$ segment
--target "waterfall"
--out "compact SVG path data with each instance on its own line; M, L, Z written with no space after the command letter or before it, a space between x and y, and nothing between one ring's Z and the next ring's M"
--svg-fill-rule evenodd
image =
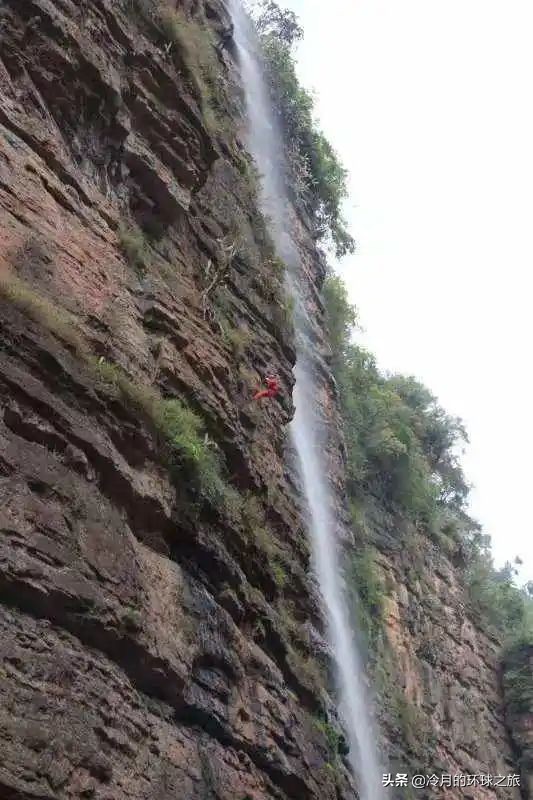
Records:
M287 266L287 289L294 301L297 361L295 369L295 415L290 432L295 449L309 514L309 530L312 547L314 568L320 587L330 643L337 667L337 679L340 699L339 708L350 746L350 761L362 800L379 800L383 795L380 768L375 734L368 700L369 688L365 678L362 660L353 637L343 592L340 565L337 552L337 521L327 475L328 468L323 457L326 434L317 405L313 374L316 361L311 335L312 323L306 311L302 289L302 266L298 249L291 236L288 193L286 188L283 161L283 139L276 120L251 24L241 0L227 0L234 27L234 36L244 87L248 119L248 146L261 176L262 208L270 223L270 231L279 256Z

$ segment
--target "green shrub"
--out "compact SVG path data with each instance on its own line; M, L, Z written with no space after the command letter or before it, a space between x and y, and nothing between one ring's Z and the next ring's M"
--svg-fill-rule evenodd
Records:
M268 527L264 508L260 500L253 493L249 493L243 498L241 509L241 517L248 539L265 555L269 570L278 589L282 591L288 582L287 566L282 552Z
M503 682L505 693L505 700L508 711L512 714L533 714L533 673L531 669L531 659L533 655L533 637L529 636L526 640L513 644L506 652L504 662Z
M239 505L238 493L226 484L221 475L221 459L205 432L202 419L178 399L163 399L155 389L131 380L121 368L102 359L94 362L94 366L100 378L109 388L113 388L130 407L141 412L153 425L167 449L169 464L175 467L184 466L190 471L198 488L203 495L213 502L219 502L233 512Z
M25 282L12 275L5 275L0 277L0 296L28 317L58 338L80 358L88 358L90 352L87 342L78 327L75 318L64 309L54 304L36 292Z
M383 600L384 590L375 563L371 546L366 546L363 550L350 558L348 573L348 584L352 598L354 611L359 624L359 628L364 634L370 646L374 648L382 627L383 621L384 604Z
M466 574L471 601L484 620L498 630L506 646L510 649L518 643L533 642L533 599L526 589L519 588L515 583L517 571L510 562L500 569L495 569L490 550L490 541L485 538L477 550L471 552Z
M209 114L214 114L218 98L217 96L219 77L219 65L211 35L206 26L197 21L187 18L181 9L167 8L162 14L162 24L167 39L179 48L196 90L201 100L203 112Z
M274 559L271 563L271 571L277 586L280 590L284 589L286 585L288 580L288 576L285 568L280 558L275 556Z
M156 390L151 387L131 379L122 368L106 360L102 357L97 358L92 355L89 363L93 373L99 384L109 392L113 392L124 400L128 406L140 412L147 418L152 418L155 412L155 408L160 397Z
M332 352L334 372L339 376L349 355L352 335L358 323L358 313L356 307L350 303L346 287L341 278L335 275L329 275L324 284L322 294L325 307L329 340Z
M13 276L3 276L0 280L0 296L58 338L73 350L100 386L108 392L115 393L127 406L143 415L153 426L167 450L169 463L173 466L183 466L187 468L202 495L214 502L220 503L230 512L236 514L240 512L240 495L222 479L221 459L205 432L201 418L177 399L165 399L152 387L131 379L120 367L94 355L89 345L72 316L32 290L26 283Z
M129 265L141 276L145 274L148 264L148 258L147 243L141 230L132 224L126 223L121 223L118 229L118 236L120 247Z
M265 529L266 520L264 508L259 499L255 494L248 492L243 499L242 510L242 518L245 529L250 536L254 537L257 531Z
M313 721L315 726L323 735L326 741L329 757L329 763L333 766L337 765L341 751L345 749L344 741L344 737L340 731L322 716L317 716Z
M257 26L261 37L265 58L267 78L273 103L284 135L292 186L314 214L318 235L330 235L338 257L354 251L354 242L347 230L342 214L342 205L347 195L347 173L330 144L313 120L314 105L312 96L302 87L297 76L292 48L293 42L302 35L294 14L282 11L276 2L268 1L257 18Z
M140 610L133 607L129 606L124 609L121 620L121 623L124 630L130 633L136 633L142 629L142 616Z
M440 524L450 526L452 517L454 521L463 515L468 488L457 460L456 447L467 437L460 421L445 414L425 387L411 377L381 375L371 354L355 344L350 337L358 319L356 309L349 303L344 285L338 277L330 276L324 284L324 299L332 353L332 364L339 387L348 455L348 476L350 493L355 499L360 491L368 491L403 510L416 522L431 530Z
M284 310L288 318L292 319L295 309L295 298L292 296L287 296L283 304Z
M257 28L260 34L266 34L275 32L279 39L289 46L291 46L297 41L303 38L304 32L295 13L289 10L281 8L275 0L256 0L256 6L258 6L257 17Z
M279 334L284 337L292 337L294 330L294 315L295 303L294 298L284 296L272 303L270 307L272 323Z
M222 84L219 62L212 33L203 19L190 18L182 8L178 8L167 0L134 0L134 9L147 21L158 28L163 38L170 47L170 53L175 48L186 70L188 79L194 92L199 99L205 124L216 133L230 133L227 110L229 103Z
M352 332L357 320L357 311L349 302L344 284L338 277L331 276L325 281L324 298L329 335L332 351L332 364L339 388L347 453L348 490L352 504L357 511L360 498L370 493L381 502L405 514L430 536L440 550L463 566L472 603L486 623L498 629L504 640L527 636L533 629L533 599L515 585L516 572L510 564L501 570L495 570L490 551L490 540L466 511L469 488L458 460L459 447L468 440L463 424L459 419L446 414L429 391L414 378L398 375L384 376L378 370L373 356L352 341ZM353 581L362 587L361 605L368 615L376 606L378 589L372 582L370 568L365 557L358 556L352 565ZM363 613L362 626L371 639L376 637L370 619Z
M227 342L235 358L241 358L245 353L252 341L253 337L249 329L244 327L230 327L229 325L222 323L221 325L225 341Z
M202 492L213 501L224 501L228 496L228 488L222 479L220 459L212 444L205 436L203 423L199 416L186 407L177 399L158 401L153 418L156 428L168 443L178 460L193 468Z

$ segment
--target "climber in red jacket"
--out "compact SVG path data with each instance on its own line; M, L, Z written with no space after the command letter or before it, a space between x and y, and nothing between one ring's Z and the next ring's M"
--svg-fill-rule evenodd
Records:
M265 383L266 381L267 388L259 391L254 395L253 400L260 400L264 398L275 398L279 394L280 390L280 384L279 379L275 376L270 375L266 377Z

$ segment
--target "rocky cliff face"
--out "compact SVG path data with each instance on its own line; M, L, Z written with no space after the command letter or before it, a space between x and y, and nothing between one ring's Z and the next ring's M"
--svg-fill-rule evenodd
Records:
M383 513L383 509L369 504L366 523L373 542L372 549L383 594L383 623L376 637L376 655L373 671L380 700L380 721L393 773L420 774L424 776L477 776L476 783L452 785L430 785L416 791L416 796L451 798L463 796L475 798L521 797L521 788L509 776L518 776L519 768L510 733L510 718L506 722L502 687L501 642L487 630L471 608L458 565L460 555L453 546L437 545L410 524ZM413 789L402 792L404 796L411 796Z
M197 798L332 798L346 791L346 770L332 768L327 736L317 720L327 706L323 676L311 653L311 635L319 615L307 575L309 555L292 477L284 468L294 355L289 317L281 304L281 283L255 203L254 175L237 135L209 122L183 52L129 1L12 0L1 4L0 118L1 298L1 604L2 643L0 792L4 797ZM143 396L181 399L204 425L209 447L224 464L224 480L244 505L239 513L192 492L188 465L170 471ZM270 368L281 374L284 400L256 409L249 400ZM213 38L228 24L223 6L207 2L192 9ZM238 96L232 59L214 51L228 100ZM228 113L225 125L239 125Z
M516 645L506 656L504 662L503 680L507 726L511 733L515 758L520 770L523 797L528 798L533 797L533 648L529 645Z
M282 281L256 202L256 177L240 140L238 72L230 54L214 47L228 24L227 11L217 0L184 3L180 10L195 19L217 72L214 112L194 74L189 51L152 19L141 0L4 0L0 5L0 621L1 627L0 794L6 798L182 798L186 800L328 800L353 796L350 778L340 756L315 587L309 576L309 554L287 439L294 358L290 312L284 305ZM397 521L380 519L379 565L389 593L387 631L400 677L401 697L416 705L430 734L408 742L386 706L382 721L398 765L417 760L461 771L516 771L503 719L495 644L469 619L451 561L422 547L404 549ZM327 368L319 289L325 267L301 215L293 221L303 258L307 299L315 314L321 404L333 430L339 430L334 388ZM176 397L193 415L189 458L170 459L159 410ZM198 485L197 442L221 464L225 503ZM249 399L271 368L282 377L283 399L258 409ZM341 433L330 441L331 477L343 493ZM497 797L498 790L472 790L471 797ZM422 739L439 761L424 760ZM413 575L413 551L421 558L420 571Z

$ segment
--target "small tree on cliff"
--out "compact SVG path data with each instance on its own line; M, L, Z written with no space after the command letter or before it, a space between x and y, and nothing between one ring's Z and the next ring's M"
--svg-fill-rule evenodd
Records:
M287 9L283 9L273 0L260 0L255 5L255 15L257 29L261 35L268 35L273 34L290 47L298 40L303 39L303 29L299 23L295 13Z
M253 14L263 46L266 74L274 107L284 135L286 152L293 192L315 217L316 238L321 238L329 236L338 258L355 250L355 242L348 231L342 212L342 206L347 194L347 173L330 143L319 128L314 119L314 100L310 93L301 85L297 75L292 48L295 42L302 38L303 32L293 11L282 10L274 0L259 0L254 6Z

